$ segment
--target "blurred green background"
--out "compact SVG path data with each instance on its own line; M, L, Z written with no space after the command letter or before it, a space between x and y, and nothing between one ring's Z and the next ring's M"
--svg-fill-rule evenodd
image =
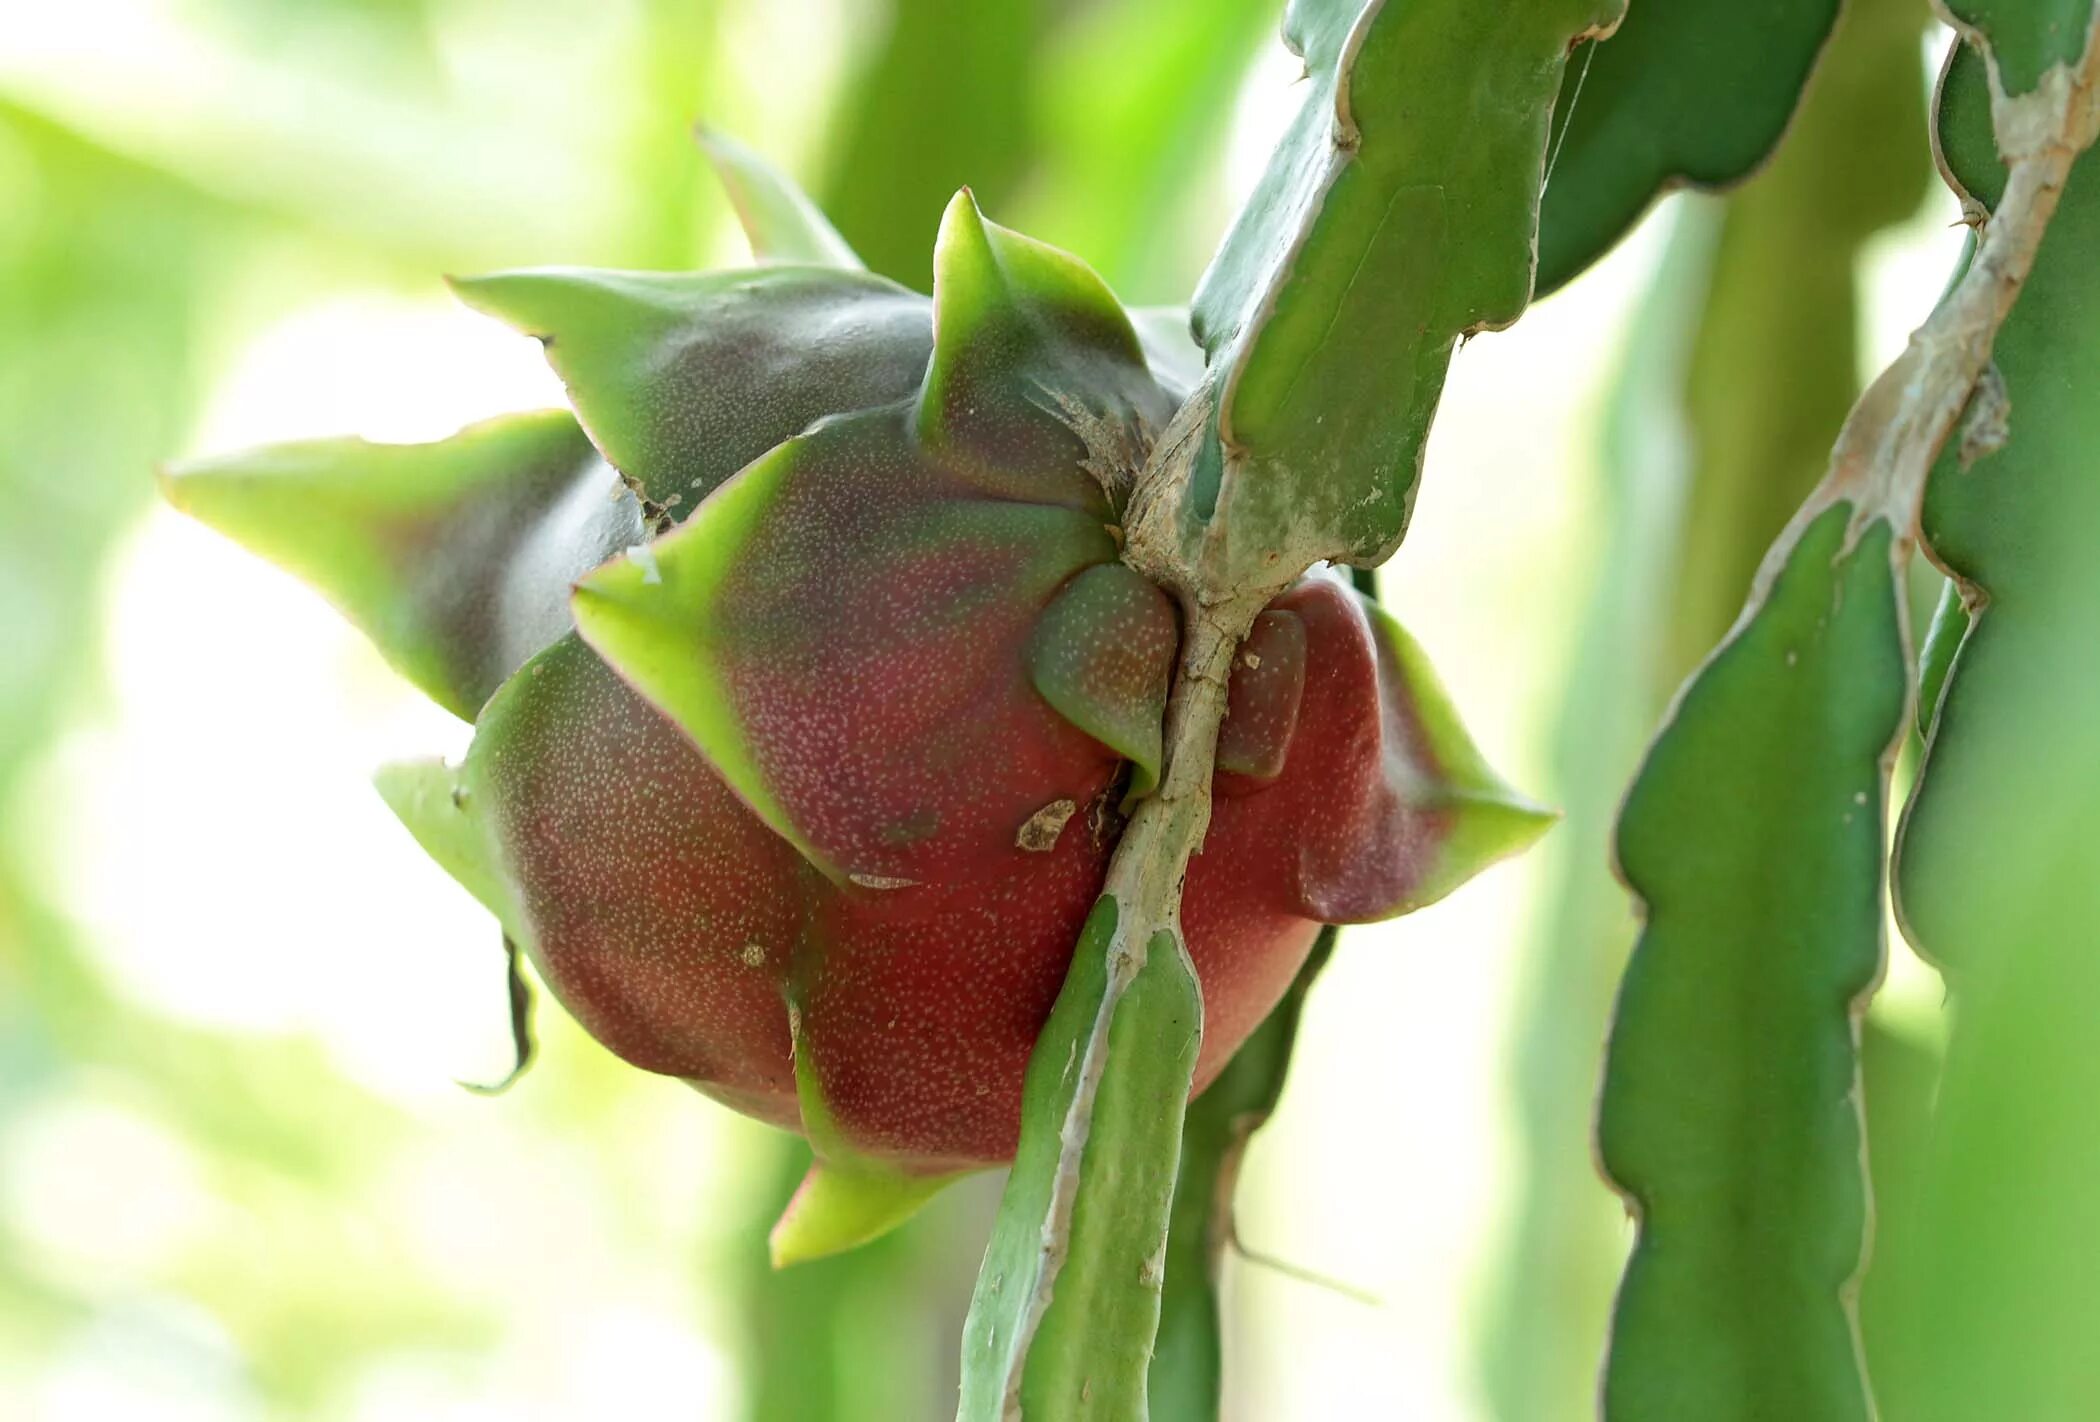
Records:
M163 1419L937 1418L952 1408L954 1340L998 1184L981 1180L861 1256L772 1276L762 1236L803 1165L800 1145L617 1063L547 1007L540 1066L493 1101L453 1084L501 1076L509 1049L498 934L392 823L365 778L387 756L459 750L466 729L415 700L314 597L152 501L155 462L269 439L335 433L426 439L486 413L559 401L533 345L449 304L439 273L552 262L667 268L741 260L725 206L687 137L696 118L740 134L807 182L874 267L923 288L940 207L965 182L995 218L1082 254L1133 304L1182 301L1297 95L1272 0L83 0L9 7L0 40L0 1419ZM1312 1000L1284 1110L1252 1150L1229 1289L1233 1418L1583 1418L1626 1227L1588 1162L1588 1116L1609 992L1632 929L1604 849L1614 803L1668 689L1732 616L1757 555L1815 473L1855 385L1926 312L1959 247L1951 199L1926 177L1923 0L1860 0L1778 160L1733 198L1672 198L1599 269L1456 361L1410 542L1387 574L1388 598L1434 655L1491 756L1568 816L1545 850L1402 924L1350 934ZM1941 1036L1936 982L1898 947L1869 1062L1891 1081L1874 1148L1898 1154ZM1775 270L1813 284L1815 299L1766 300Z

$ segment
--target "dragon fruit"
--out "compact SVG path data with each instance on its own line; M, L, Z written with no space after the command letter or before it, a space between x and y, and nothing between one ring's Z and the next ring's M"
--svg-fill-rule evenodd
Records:
M1012 1158L1025 1067L1102 883L1126 808L1155 785L1182 615L1174 599L1119 560L1122 510L1201 362L1174 315L1127 312L1085 264L986 220L964 191L941 220L930 299L866 272L806 199L744 148L712 141L760 265L704 275L532 269L455 283L464 301L541 339L574 409L493 419L433 445L303 442L172 470L170 500L315 584L422 690L477 727L466 761L388 767L379 788L427 851L493 912L557 998L615 1054L810 1139L816 1164L775 1234L776 1258L810 1257L878 1234L954 1175ZM1263 611L1234 663L1208 838L1187 874L1182 919L1204 996L1199 1091L1282 996L1323 924L1379 920L1427 903L1539 833L1547 819L1485 766L1415 643L1336 572L1316 570Z

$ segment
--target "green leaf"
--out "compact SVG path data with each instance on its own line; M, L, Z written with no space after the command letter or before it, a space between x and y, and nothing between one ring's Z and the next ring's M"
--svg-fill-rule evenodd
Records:
M491 419L436 443L401 445L330 439L288 444L177 466L163 477L168 501L313 584L371 639L388 661L445 708L470 721L494 690L525 661L568 631L567 587L575 578L642 537L641 513L565 411Z
M708 274L537 269L453 281L465 303L541 339L587 432L657 514L676 521L738 470L827 415L898 402L917 390L931 350L930 309L925 299L867 273L815 267L766 267Z
M1295 0L1286 18L1285 41L1307 61L1307 99L1214 261L1194 302L1194 326L1210 360L1205 426L1187 438L1185 461L1163 507L1175 541L1217 586L1253 586L1289 578L1321 557L1373 564L1388 555L1404 535L1425 438L1454 345L1463 334L1513 322L1530 298L1539 183L1560 76L1571 41L1615 25L1624 0L1531 0L1502 6L1450 0L1394 5L1351 0Z
M1855 506L1842 500L1812 502L1773 551L1743 621L1686 688L1629 794L1617 836L1619 866L1645 907L1646 925L1624 979L1606 1067L1598 1133L1603 1163L1636 1212L1640 1231L1616 1311L1604 1393L1606 1416L1631 1422L1680 1417L1848 1422L1872 1416L1847 1295L1862 1262L1868 1207L1862 1165L1854 1018L1882 962L1883 800L1889 763L1902 734L1909 685L1896 573L1904 543L1882 515L1854 522Z
M1587 48L1570 62L1555 115L1551 163L1539 217L1538 293L1544 296L1578 274L1627 232L1656 197L1678 186L1720 189L1750 176L1778 145L1840 12L1840 0L1775 0L1753 5L1731 0L1652 0L1631 5L1624 23L1614 35Z
M1494 1325L1482 1354L1482 1378L1502 1422L1571 1416L1592 1387L1623 1250L1612 1204L1568 1190L1566 1182L1590 1169L1597 1051L1633 929L1622 892L1600 874L1625 788L1669 694L1729 629L1764 552L1816 480L1858 387L1859 254L1876 231L1909 216L1931 180L1926 153L1915 137L1925 110L1917 40L1924 9L1908 0L1852 0L1778 153L1727 199L1673 204L1670 242L1654 287L1632 323L1633 344L1615 387L1600 455L1605 539L1593 551L1594 587L1561 695L1552 797L1568 815L1548 846L1552 887L1528 952L1533 965L1517 1039L1526 1164L1518 1222L1505 1248ZM1599 52L1599 60L1642 25L1677 12L1644 4ZM1549 181L1543 225L1551 225L1556 190Z
M1189 1106L1184 1121L1180 1167L1174 1196L1158 1336L1147 1381L1150 1422L1215 1422L1221 1413L1223 1344L1217 1278L1224 1251L1233 1238L1233 1198L1242 1160L1251 1137L1272 1115L1281 1097L1306 997L1332 953L1338 930L1326 927L1281 1003L1244 1043L1218 1078Z
M1901 1399L1920 1422L1989 1416L2074 1419L2100 1410L2100 1384L2088 1362L2090 1321L2100 1314L2100 1279L2090 1265L2100 1241L2100 1057L2092 1043L2100 1012L2100 876L2093 871L2100 834L2100 572L2092 542L2100 523L2100 412L2091 385L2100 363L2100 153L2089 149L2074 167L2021 298L1997 336L1993 359L2011 403L2006 443L1968 465L1953 451L1932 472L1921 522L1926 542L1962 588L1928 650L1925 676L1943 676L1919 777L1899 835L1895 879L1900 916L1910 940L1945 972L1953 1001L1952 1032L1915 1231L1917 1386ZM1936 135L1952 179L1989 207L2005 182L1991 142L1986 68L1975 51L1960 50L1943 77ZM1957 7L1992 22L2001 75L2015 85L2088 9L2007 3ZM2005 28L2024 15L2024 40Z
M1044 1422L1086 1419L1115 1422L1144 1417L1148 1366L1158 1321L1180 1142L1180 1114L1169 1105L1187 1100L1200 1040L1202 1001L1187 955L1169 934L1155 934L1108 1023L1107 1068L1095 1079L1082 1070L1098 1014L1109 1002L1111 952L1119 912L1114 898L1102 898L1083 929L1069 977L1030 1059L1024 1095L1021 1141L964 1328L960 1422L1000 1422L1017 1413ZM1087 1127L1074 1178L1059 1177L1062 1126L1075 1119ZM1045 1251L1045 1221L1061 1216L1070 1223L1060 1251ZM1040 1313L1033 1308L1047 1273L1056 1283Z
M760 261L861 270L864 265L807 195L787 177L754 150L726 134L702 126L695 137L710 160L729 195L754 257Z

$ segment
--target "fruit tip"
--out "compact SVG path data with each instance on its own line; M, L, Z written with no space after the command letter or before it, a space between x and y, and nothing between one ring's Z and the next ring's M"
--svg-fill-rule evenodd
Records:
M941 1189L958 1177L953 1174L920 1176L882 1165L844 1167L821 1159L814 1161L768 1236L769 1260L776 1269L845 1252L877 1239L905 1222Z

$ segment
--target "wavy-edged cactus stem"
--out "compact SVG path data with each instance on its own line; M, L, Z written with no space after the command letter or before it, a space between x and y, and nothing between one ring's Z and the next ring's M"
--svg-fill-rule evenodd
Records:
M1901 1289L1880 1316L1901 1348L1901 1368L1883 1382L1888 1415L1900 1422L1959 1422L1978 1417L2066 1419L2100 1416L2100 1374L2091 1366L2093 1321L2100 1313L2100 1193L2100 1062L2093 1031L2100 1014L2100 641L2100 569L2092 543L2100 524L2100 410L2092 386L2100 364L2100 146L2078 159L2021 300L1997 338L1993 360L2011 404L2002 447L1968 461L1947 451L1928 483L1921 533L1954 580L1921 659L1923 759L1898 835L1893 877L1903 932L1943 972L1952 1002L1948 1051L1907 1235L1877 1234L1876 1253L1900 1266ZM1935 144L1952 182L1996 226L2006 174L1992 143L1987 66L1972 48L1956 49L1941 80ZM2046 68L1999 53L2002 82L2037 86Z
M1140 802L1111 862L1103 897L1077 947L1072 974L1033 1056L1023 1102L1022 1140L965 1328L960 1422L993 1422L1016 1417L1121 1419L1145 1416L1148 1367L1156 1332L1180 1146L1181 1103L1187 1101L1202 1030L1201 1006L1181 929L1181 885L1210 820L1213 767L1233 661L1265 600L1257 595L1220 608L1188 607L1183 651L1168 714L1164 771L1157 792Z
M1926 11L1916 0L1851 0L1773 159L1725 200L1673 206L1669 249L1644 305L1604 425L1605 541L1591 553L1596 582L1559 704L1555 779L1569 819L1547 850L1554 886L1536 918L1515 1069L1527 1168L1516 1223L1503 1247L1495 1322L1481 1354L1481 1379L1498 1422L1552 1418L1592 1391L1625 1248L1611 1202L1567 1188L1590 1168L1597 1051L1635 930L1623 891L1601 873L1627 784L1671 692L1728 629L1769 543L1826 469L1831 442L1863 384L1858 369L1859 254L1875 232L1904 220L1926 196L1932 167L1919 135L1926 105L1917 49ZM1762 120L1713 98L1745 82L1769 102L1768 47L1743 39L1769 25L1783 41L1814 7L1694 4L1636 6L1619 33L1600 47L1576 107L1577 122L1598 102L1587 142L1622 145L1614 162L1733 153L1749 122L1783 123L1792 99L1771 103ZM1589 203L1580 178L1608 157L1568 137L1550 173L1541 216L1541 280L1579 234L1567 227L1640 192L1606 183ZM1680 105L1696 107L1688 125L1673 118Z
M1291 0L1283 39L1306 63L1308 96L1205 275L1192 309L1192 326L1207 356L1206 378L1165 434L1133 501L1126 558L1157 581L1215 605L1262 585L1278 590L1321 559L1372 567L1399 547L1412 506L1423 449L1451 356L1461 336L1514 323L1532 295L1540 192L1552 118L1571 46L1613 32L1626 0L1534 0L1489 6L1474 0Z
M1619 1301L1605 1383L1605 1414L1616 1422L1680 1418L1849 1422L1873 1416L1851 1305L1868 1221L1858 1110L1857 1015L1877 978L1882 953L1884 809L1890 763L1907 724L1912 664L1900 590L1928 471L1974 396L1989 419L1991 345L2029 273L2072 162L2100 128L2100 42L2026 94L2008 95L1993 76L1994 134L2010 170L2004 195L1966 271L1898 360L1863 394L1839 438L1829 473L1768 556L1741 621L1685 689L1628 798L1619 833L1620 866L1649 917L1623 984L1598 1124L1603 1161L1639 1219L1640 1234Z
M1550 162L1539 218L1538 296L1557 290L1609 250L1660 195L1684 186L1709 191L1730 187L1756 171L1778 145L1839 19L1840 0L1659 0L1640 0L1614 34L1585 46L1569 65L1555 113Z

